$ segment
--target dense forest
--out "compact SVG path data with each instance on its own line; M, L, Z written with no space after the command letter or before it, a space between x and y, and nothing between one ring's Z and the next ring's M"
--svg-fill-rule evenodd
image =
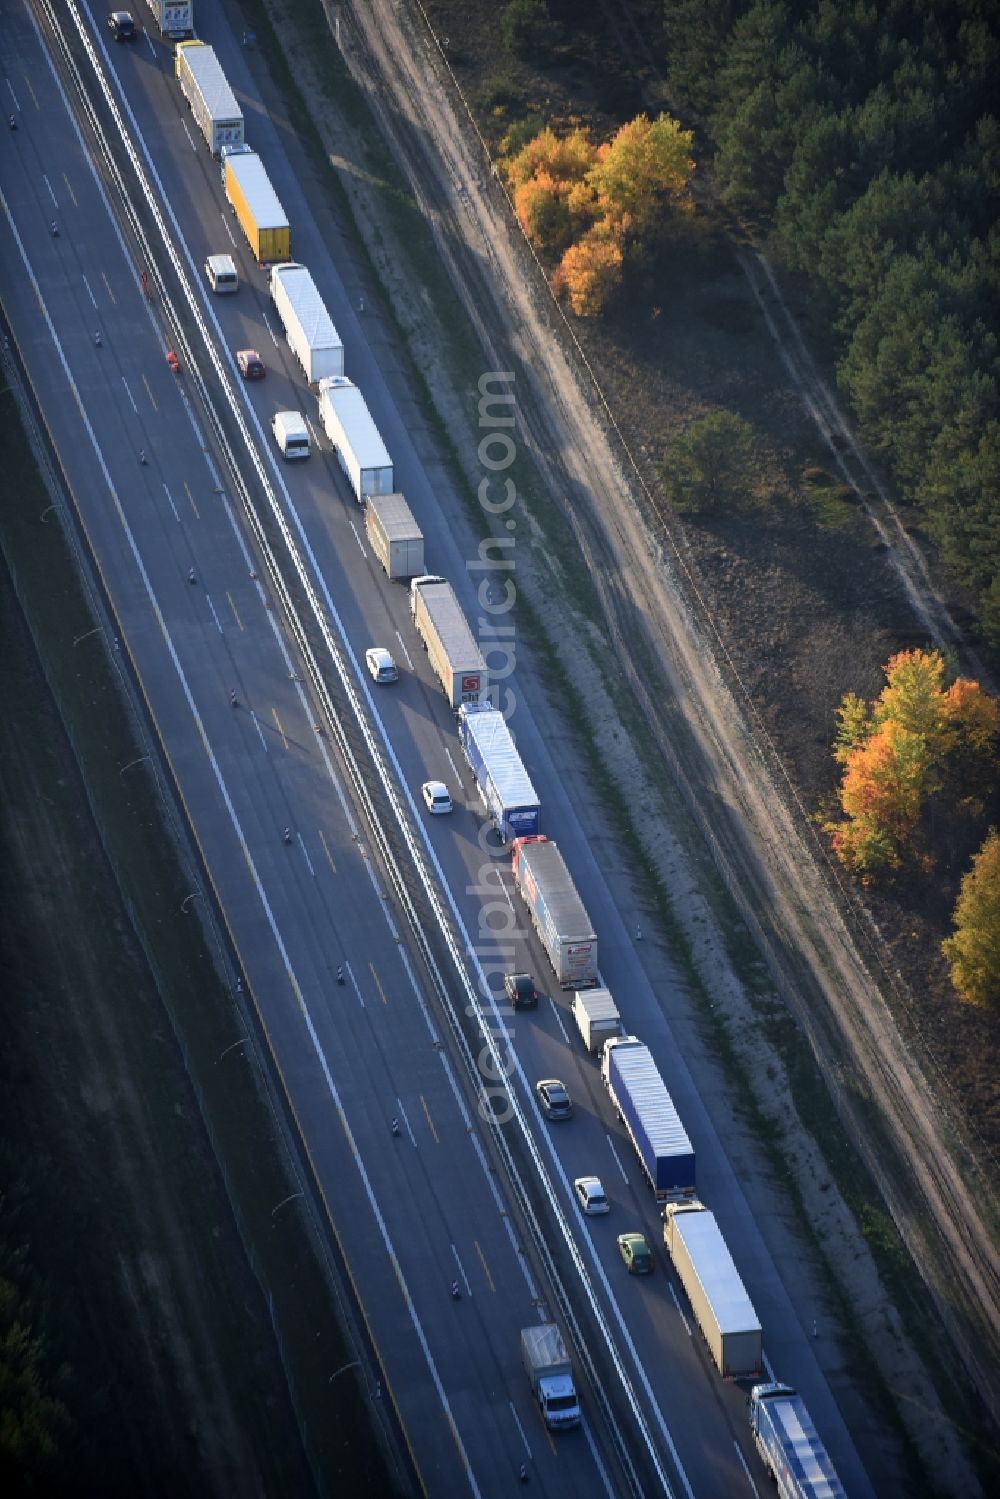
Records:
M811 279L817 309L838 338L838 377L854 408L863 441L890 469L950 567L973 595L983 634L1000 646L1000 406L998 402L998 202L1000 198L1000 119L993 105L1000 54L1000 6L978 0L894 0L846 5L830 0L804 5L773 0L664 0L667 70L672 107L700 132L700 156L711 152L713 177L726 201L741 214L772 228L784 260Z

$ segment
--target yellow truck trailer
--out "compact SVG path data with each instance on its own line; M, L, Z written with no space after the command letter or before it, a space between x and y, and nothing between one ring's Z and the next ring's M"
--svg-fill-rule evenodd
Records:
M259 264L288 261L291 257L290 225L259 157L246 147L223 148L222 178L225 193Z

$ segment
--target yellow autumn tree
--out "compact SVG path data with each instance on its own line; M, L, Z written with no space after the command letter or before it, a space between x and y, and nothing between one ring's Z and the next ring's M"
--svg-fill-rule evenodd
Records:
M608 297L621 281L623 254L617 240L592 230L588 235L567 249L552 277L552 288L557 296L565 295L574 313L582 317L594 316L602 310Z
M964 877L953 916L954 933L942 943L942 951L949 964L951 980L959 996L968 1003L1000 1009L1000 836L994 828L974 858L970 869Z
M586 129L576 128L563 135L557 135L551 127L546 127L503 163L510 185L515 188L543 172L557 181L566 184L583 181L596 161L596 149Z
M978 813L995 771L993 754L1000 715L996 702L985 695L977 683L961 678L946 686L947 664L939 651L914 650L893 655L885 667L886 685L871 707L854 694L847 694L837 711L838 726L833 755L844 768L838 795L846 822L825 824L836 854L846 866L868 878L878 867L899 868L904 854L915 843L922 813L930 798L944 795L950 809Z
M944 709L946 718L953 730L956 738L977 754L990 754L994 746L1000 722L1000 710L996 701L985 694L977 682L961 678L954 681L944 694Z
M951 735L944 690L945 662L940 650L917 650L897 653L885 666L886 684L874 706L873 719L875 724L893 721L924 738L933 754L939 758L949 747Z
M518 221L532 246L541 253L562 255L551 284L579 316L593 316L603 308L611 291L621 282L625 247L647 232L667 206L686 212L691 206L689 186L693 163L690 156L692 135L663 113L654 122L644 115L620 128L611 141L596 147L587 130L578 127L560 135L548 126L503 162Z
M622 126L611 141L598 149L598 159L587 175L604 219L621 226L628 222L634 235L646 234L668 205L673 211L690 212L692 205L690 182L694 167L692 156L693 133L682 129L677 121L662 113L652 122L644 114Z

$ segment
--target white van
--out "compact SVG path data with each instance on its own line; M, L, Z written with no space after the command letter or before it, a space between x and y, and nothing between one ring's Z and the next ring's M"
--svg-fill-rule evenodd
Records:
M279 448L286 459L304 459L310 457L310 437L307 425L300 413L292 411L277 411L272 420L272 433Z
M234 261L229 254L208 256L204 265L205 274L213 291L218 294L237 293L239 286L237 270Z

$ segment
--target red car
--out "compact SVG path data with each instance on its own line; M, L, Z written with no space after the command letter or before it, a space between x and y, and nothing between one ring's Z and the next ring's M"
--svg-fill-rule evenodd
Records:
M265 367L257 351L251 349L237 350L236 360L239 371L247 380L263 378L265 374Z

